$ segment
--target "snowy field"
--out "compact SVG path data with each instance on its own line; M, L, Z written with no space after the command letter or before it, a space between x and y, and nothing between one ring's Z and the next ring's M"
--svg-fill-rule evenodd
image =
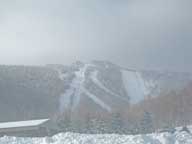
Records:
M177 132L179 133L171 134L167 133L161 134L140 135L135 136L121 135L95 135L91 135L79 134L69 133L59 134L52 137L40 138L24 138L8 137L4 137L0 138L0 144L192 144L192 135L184 132Z

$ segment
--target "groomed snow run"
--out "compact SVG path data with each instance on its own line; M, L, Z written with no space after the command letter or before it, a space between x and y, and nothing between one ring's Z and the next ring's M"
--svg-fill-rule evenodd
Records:
M88 90L84 89L84 93L97 104L101 106L101 107L109 112L111 112L111 107L109 106L96 96L95 95L90 93Z
M147 89L144 81L141 75L139 75L141 74L135 71L132 71L122 70L122 79L128 95L129 95L131 102L131 103L135 103L134 104L139 102L144 99L145 95L148 95L149 93Z
M56 135L52 137L38 138L24 138L8 137L4 137L0 138L0 144L192 144L192 136L189 134L183 132L183 133L170 134L168 133L161 134L141 135L134 136L122 135L117 135L113 134L109 135L87 135L83 134L65 133Z
M64 93L60 96L60 112L63 112L64 109L70 107L71 102L72 103L73 104L72 107L73 108L75 108L79 102L80 100L80 96L82 92L83 84L85 80L85 73L87 69L88 65L86 65L82 67L79 71L75 72L75 77L72 81L70 85L70 88ZM62 77L62 73L60 71L59 79L60 77L62 81L63 80ZM72 102L71 101L73 94L75 95L73 102Z

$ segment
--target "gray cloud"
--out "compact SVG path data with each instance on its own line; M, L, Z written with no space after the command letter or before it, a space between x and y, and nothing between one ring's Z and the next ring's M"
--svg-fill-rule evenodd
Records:
M189 0L116 0L53 0L20 0L16 1L12 0L8 0L0 3L0 63L5 64L35 64L58 63L66 64L78 60L88 61L94 59L109 60L126 67L130 67L146 69L165 69L177 71L192 71L190 62L192 54L191 46L192 32L192 13L190 9L192 2Z

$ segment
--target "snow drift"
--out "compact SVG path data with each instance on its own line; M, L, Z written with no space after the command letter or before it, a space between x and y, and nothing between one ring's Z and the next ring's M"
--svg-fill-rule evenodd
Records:
M161 133L163 134L156 133L148 135L138 135L134 136L124 135L117 135L113 134L109 135L90 135L70 133L63 133L56 135L52 137L36 138L24 138L8 137L4 137L0 138L0 143L3 144L191 144L192 142L192 135L184 132L178 132L174 134L166 133Z

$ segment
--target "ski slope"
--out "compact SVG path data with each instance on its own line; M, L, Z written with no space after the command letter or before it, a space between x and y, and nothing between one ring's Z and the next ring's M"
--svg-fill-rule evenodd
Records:
M63 133L56 135L52 137L36 138L24 138L8 137L4 137L0 138L0 143L3 144L192 144L192 137L190 134L183 132L181 133L179 132L174 134L164 133L162 134L156 133L148 135L138 135L134 136L128 135L117 135L113 134L109 135L93 135L83 134L67 133Z
M100 88L104 90L106 92L113 96L123 100L124 101L128 101L128 99L126 99L119 95L113 92L104 86L98 79L98 72L100 71L94 71L93 73L92 71L91 77L92 81Z
M129 103L127 102L129 102L128 98L124 98L123 96L119 95L112 91L108 88L98 79L99 71L96 66L97 65L89 64L84 64L84 65L78 68L78 70L74 71L73 70L74 76L74 77L70 83L69 84L69 88L65 90L65 92L60 95L60 112L62 112L66 109L68 108L72 108L72 110L76 110L75 109L80 102L82 97L80 96L86 96L90 99L101 108L105 110L105 111L112 112L112 108L110 103L102 98L98 93L98 95L87 89L85 85L86 80L90 79L97 87L99 89L104 91L111 96L110 98L114 97L115 98L120 100L121 101ZM57 69L58 75L59 78L64 81L67 76L68 75L64 73L63 74L61 70ZM86 75L86 74L88 71L88 69L95 69L89 74L91 75Z
M96 96L95 95L90 93L88 90L84 89L84 93L97 104L101 106L101 107L109 112L111 112L112 111L110 106L108 105Z
M144 78L142 77L141 73L136 71L130 70L121 70L122 76L122 80L124 84L126 91L130 98L131 102L132 103L134 104L139 102L143 100L144 98L150 94L151 90L151 88L155 87L153 83L146 82Z
M82 92L83 84L85 80L85 73L88 66L89 65L86 65L81 68L80 69L79 71L75 72L75 76L70 85L69 89L67 89L65 93L63 93L60 97L60 111L62 111L66 108L71 107L71 103L72 105L73 110L76 107L80 100L80 96ZM63 75L60 71L59 73L59 77L62 81L63 80L62 77L63 79L62 75ZM72 98L73 94L75 97ZM74 99L73 100L73 101L70 100Z
M105 111L112 112L118 109L119 106L125 107L129 104L136 104L148 97L153 97L158 96L162 93L165 94L171 91L176 91L180 88L181 89L188 83L187 79L189 79L188 76L184 77L182 76L181 78L173 73L168 74L159 72L147 71L140 71L122 68L117 67L111 64L107 64L104 62L100 62L99 64L95 63L84 63L72 65L70 67L56 68L57 73L58 71L58 76L63 82L63 91L60 95L59 99L60 109L60 113L70 108L73 112L82 105L88 98L92 102L96 104L98 108L104 109Z

